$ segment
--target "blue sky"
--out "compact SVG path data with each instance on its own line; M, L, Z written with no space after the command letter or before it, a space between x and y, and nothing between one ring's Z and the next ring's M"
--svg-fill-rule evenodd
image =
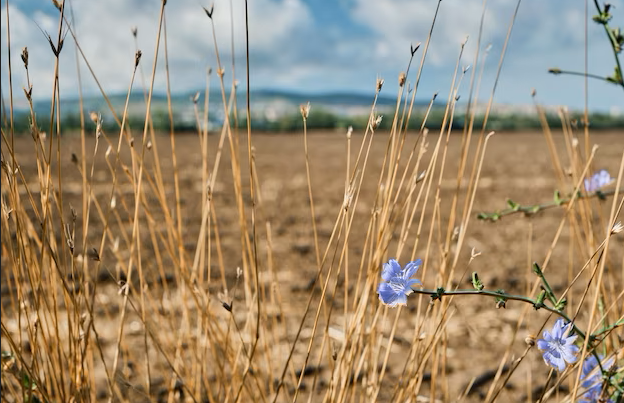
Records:
M251 88L271 88L314 93L353 91L373 95L376 77L385 78L384 95L395 96L397 88L397 76L408 67L410 44L425 43L438 0L250 0ZM538 101L547 105L564 105L576 110L584 106L583 80L577 77L549 75L549 67L580 71L584 69L585 0L523 0L520 6L495 98L497 104L531 105L531 89L536 88ZM73 16L77 39L98 79L108 93L126 92L130 80L135 49L131 28L138 27L138 46L143 51L142 70L147 83L152 70L160 0L119 0L97 1L66 0L68 17ZM213 3L201 0L169 0L166 7L168 47L172 90L176 92L193 91L204 87L207 67L217 65L210 23L202 8ZM462 41L469 36L460 66L472 65L474 59L483 0L443 0L417 94L420 99L429 99L433 93L448 94ZM48 98L52 91L54 60L51 50L38 26L55 37L58 29L58 13L50 1L21 0L9 2L14 92L19 101L23 97L22 88L27 83L19 52L26 45L30 54L30 71L34 98ZM231 4L233 8L235 54L237 58L236 76L244 83L244 18L242 0L215 0L214 15L218 44L227 83L231 78ZM486 101L490 94L498 62L516 0L488 0L481 48L491 45L478 99ZM614 58L601 27L589 21L589 71L606 77L613 72ZM624 90L613 85L591 80L588 104L592 110L624 110ZM69 33L61 57L60 79L62 96L72 97L78 94L75 45ZM2 1L2 92L6 99L8 90L6 27L6 4ZM94 80L81 60L82 90L89 95L99 93ZM624 1L619 0L614 3L612 26L624 26ZM161 52L154 84L157 91L165 91L166 80ZM419 50L407 81L414 82L421 54ZM468 96L469 77L460 84L459 95ZM141 75L134 87L141 88ZM213 75L212 84L217 86L217 76ZM590 7L590 17L596 12Z

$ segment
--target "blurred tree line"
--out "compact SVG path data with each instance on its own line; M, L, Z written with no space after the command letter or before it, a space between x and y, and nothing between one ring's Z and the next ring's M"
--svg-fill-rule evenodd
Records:
M357 130L365 129L369 120L368 116L343 116L319 107L310 111L307 121L307 129L316 129L345 130L350 126ZM505 114L490 114L487 125L488 130L507 131L540 130L542 126L537 115L507 113ZM271 120L258 116L252 116L252 130L281 133L302 131L303 121L300 113L291 113ZM624 128L624 115L614 116L604 113L593 113L589 115L590 128L600 130ZM169 117L166 111L154 111L151 116L155 131L168 132L171 127ZM30 133L31 118L29 113L15 113L14 118L14 129L17 134ZM80 115L76 113L67 113L62 117L61 126L63 132L79 130L81 125ZM431 130L437 130L441 128L444 116L444 109L431 110L425 126ZM196 124L174 114L174 132L193 132L197 130ZM421 112L414 112L409 123L409 129L418 130L421 126L425 114ZM144 127L144 116L132 115L126 120L129 127L136 129ZM549 126L554 129L563 127L559 115L550 113L545 115ZM105 118L103 128L107 132L112 133L118 130L118 124L111 118ZM37 117L37 125L41 131L48 131L50 126L49 117ZM460 115L454 118L453 129L459 130L464 127L466 116ZM94 134L95 126L87 114L84 115L86 133ZM379 125L379 129L390 129L392 124L392 115L386 115ZM246 128L246 114L239 114L238 124L239 128ZM475 128L481 128L484 116L479 114L475 119ZM211 122L211 132L221 126L222 122ZM3 127L8 130L9 120L3 116ZM582 120L580 115L575 117L578 121Z

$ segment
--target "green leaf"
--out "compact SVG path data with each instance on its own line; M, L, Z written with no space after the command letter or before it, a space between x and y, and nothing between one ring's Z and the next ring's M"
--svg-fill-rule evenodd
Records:
M22 372L22 385L27 389L31 389L35 387L36 387L36 383L32 381L26 372Z
M616 66L614 70L614 71L613 75L606 78L607 81L612 82L618 84L623 84L624 82L622 79L622 76L619 68Z
M544 307L545 306L544 301L546 297L546 291L542 289L540 293L537 298L536 302L534 305L535 310L537 310Z
M563 204L563 202L561 198L560 192L557 190L555 190L554 196L554 200L555 204L559 205L559 206Z
M519 208L520 207L518 203L515 202L510 199L507 199L507 203L510 209L517 211Z
M473 272L472 275L472 282L473 286L476 290L480 291L484 289L484 285L479 278L477 272Z
M611 20L612 16L610 13L605 11L606 12L601 12L601 13L592 17L593 21L599 24L604 25L605 25Z
M624 36L622 33L621 28L617 27L616 28L612 28L611 31L612 39L614 48L617 53L621 53L622 49L624 45Z
M554 67L556 68L552 68L548 69L548 72L552 74L553 74L557 75L562 73L561 69Z

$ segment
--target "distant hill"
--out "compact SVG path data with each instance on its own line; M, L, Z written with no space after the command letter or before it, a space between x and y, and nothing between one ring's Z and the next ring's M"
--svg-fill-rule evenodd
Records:
M299 105L309 102L314 109L328 109L339 115L343 114L350 115L364 111L362 108L369 110L374 99L374 94L363 94L343 92L312 94L267 89L251 91L251 103L252 113L258 113L279 116L289 113L298 112ZM187 92L172 95L171 101L174 112L181 117L193 112L193 104L192 99L197 92ZM104 115L108 115L109 108L105 99L100 94L83 97L83 107L85 112L96 111L100 112ZM145 114L145 96L142 91L135 90L131 95L129 101L129 113L133 115L140 112ZM80 110L80 103L78 98L65 98L61 100L61 115L78 114ZM165 94L155 92L152 96L152 112L167 111L167 98ZM210 90L210 109L222 115L222 109L221 94L219 90ZM126 94L112 94L107 97L114 109L119 113L123 110L126 100ZM378 96L377 103L377 109L386 109L393 108L396 104L396 98ZM50 108L50 100L38 100L34 102L35 113L40 114L49 114ZM238 94L238 106L240 110L245 107L246 93L241 90ZM201 107L204 103L203 91L199 91L199 97L198 102ZM426 107L428 103L418 101L414 107ZM225 95L229 98L229 92Z
M362 94L341 92L331 93L309 94L266 89L268 90L258 90L251 93L251 98L252 102L269 100L274 99L280 99L287 100L292 103L297 105L309 102L313 105L327 106L336 105L371 106L374 98L374 94ZM377 105L382 106L390 106L392 107L396 105L396 98L382 96L378 96Z
M364 128L368 125L374 94L364 94L344 92L310 94L271 89L251 91L252 129L279 132L298 131L303 125L299 106L310 102L311 108L306 124L308 128L327 129ZM488 120L488 127L494 130L536 129L542 127L534 105L518 105L494 104ZM189 92L172 95L173 124L176 131L194 131L198 125L196 113L199 113L199 124L204 126L204 101L203 92L199 91L196 112L193 100L198 92ZM150 115L155 128L167 131L170 127L167 95L160 93L154 93L152 99ZM129 98L128 111L128 124L133 127L143 127L146 110L146 99L142 90L135 90ZM104 125L109 128L117 126L106 101L100 94L83 97L83 109L86 115L94 111L102 114ZM64 97L61 102L62 127L67 128L80 128L80 103L78 99ZM225 120L221 91L213 90L209 93L210 101L207 127L211 130L218 130ZM381 96L377 99L375 114L385 116L380 127L389 129L396 105L396 98ZM593 128L624 128L624 115L590 114L590 123ZM427 119L426 126L431 129L441 127L445 114L445 100L438 99ZM50 101L40 100L34 103L38 126L44 128L49 126ZM430 100L416 100L409 127L420 127ZM237 93L238 125L246 127L246 93L242 90ZM18 131L27 132L30 126L29 110L16 110L15 124ZM117 117L122 115L126 100L126 94L111 94L108 99ZM544 107L549 124L553 127L562 127L557 107ZM455 111L453 127L462 128L465 121L465 104L459 103ZM472 108L476 113L476 123L481 122L488 104L478 104ZM582 115L577 111L569 115L578 120Z

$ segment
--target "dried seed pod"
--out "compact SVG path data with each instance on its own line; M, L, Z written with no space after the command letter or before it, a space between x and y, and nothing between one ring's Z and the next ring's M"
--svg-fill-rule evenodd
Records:
M22 50L21 57L23 62L26 69L28 69L28 65L29 57L28 48L26 47L25 46Z
M376 85L376 91L379 92L380 92L383 86L384 82L385 81L381 78L377 78Z
M399 75L399 86L402 87L403 87L406 81L406 76L405 72L401 72Z

